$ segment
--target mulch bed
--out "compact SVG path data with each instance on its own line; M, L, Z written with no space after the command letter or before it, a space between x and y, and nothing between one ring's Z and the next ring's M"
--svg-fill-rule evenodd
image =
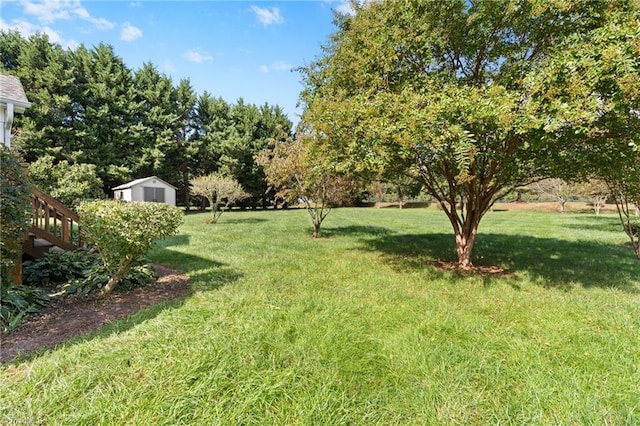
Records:
M9 361L20 355L25 355L40 349L53 347L73 337L80 336L96 330L108 323L128 317L149 306L178 298L186 294L189 288L188 276L160 265L153 265L159 277L155 285L138 288L125 292L118 292L105 297L96 294L80 297L61 299L42 310L40 314L31 317L11 333L0 333L0 364Z

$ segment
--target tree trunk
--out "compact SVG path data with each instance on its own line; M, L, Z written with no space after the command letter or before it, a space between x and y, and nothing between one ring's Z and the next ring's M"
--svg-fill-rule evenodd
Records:
M461 233L456 234L455 238L456 242L456 247L458 259L458 265L460 269L471 269L473 266L471 259L472 250L474 245L475 239L477 232L477 227L474 228L476 229L472 229L468 236Z
M562 215L565 211L565 205L567 201L563 199L561 200L559 200L559 211Z
M312 235L314 239L317 239L319 235L320 231L320 226L322 225L318 222L314 222L313 225L313 233Z
M115 274L111 275L107 283L100 293L103 295L105 295L113 291L124 277L130 268L132 261L126 260L120 264Z

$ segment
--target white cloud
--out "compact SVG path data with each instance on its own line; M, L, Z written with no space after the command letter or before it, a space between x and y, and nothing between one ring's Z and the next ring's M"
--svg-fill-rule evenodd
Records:
M184 53L184 56L188 61L196 63L202 63L208 61L212 61L213 57L207 53L203 51L196 49L191 49Z
M23 6L24 13L35 16L37 20L44 24L50 24L58 20L69 20L75 18L79 18L91 23L99 30L105 30L114 28L115 24L105 19L93 17L81 4L79 0L45 0L41 1L21 0L20 4Z
M256 6L251 6L251 10L255 13L259 21L265 25L280 24L284 22L284 19L280 13L280 10L277 8L263 8Z
M354 16L355 12L350 0L324 0L325 3L333 5L336 4L332 9L342 14ZM355 2L361 5L365 5L370 4L373 0L358 0Z
M40 26L24 20L16 19L8 23L0 19L0 30L5 32L12 31L18 32L22 37L27 38L37 33L46 35L51 43L58 44L63 48L76 49L79 45L78 41L64 39L62 35L48 26Z
M355 12L350 2L348 1L343 1L336 7L335 8L336 11L342 14L351 15L353 15Z
M292 65L284 61L277 61L268 66L264 65L260 66L260 71L264 73L267 73L273 71L288 71L292 69L293 67Z
M165 73L172 74L176 72L177 70L175 63L168 59L164 61L163 66L163 70Z
M122 27L120 34L120 39L123 41L130 42L142 37L143 34L141 30L128 22L125 22Z

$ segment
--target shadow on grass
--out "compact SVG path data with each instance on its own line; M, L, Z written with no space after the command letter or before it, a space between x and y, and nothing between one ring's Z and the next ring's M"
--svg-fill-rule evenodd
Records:
M589 230L609 232L624 232L619 218L611 216L597 216L593 214L591 215L577 216L575 222L563 225L566 228L582 230Z
M226 264L207 258L168 249L166 248L176 246L171 237L155 244L150 252L150 257L156 262L176 269L188 275L191 287L195 290L213 290L232 283L236 281L242 277L242 273L230 267Z
M185 246L189 245L190 241L190 236L185 234L181 234L179 235L171 236L164 239L154 243L159 244L165 247L174 247Z
M505 268L511 273L527 272L534 282L549 288L568 289L577 284L585 287L612 288L631 293L638 293L638 277L640 277L640 263L635 258L630 248L625 245L604 244L590 241L570 241L552 238L541 238L519 235L481 234L477 237L473 259L474 265L499 266ZM431 266L435 260L451 262L456 260L454 237L450 234L421 234L419 235L385 235L363 241L367 249L383 253L391 263L403 269L413 269L436 268ZM463 279L465 275L458 273L452 273L453 279ZM433 272L444 277L445 271Z
M262 218L254 218L250 217L246 218L233 217L233 218L222 215L218 223L219 224L249 224L267 222L267 220Z
M376 238L376 236L384 236L392 234L393 231L385 227L365 225L349 225L351 226L329 227L322 227L320 233L321 237L331 237L348 235L349 236L356 236Z

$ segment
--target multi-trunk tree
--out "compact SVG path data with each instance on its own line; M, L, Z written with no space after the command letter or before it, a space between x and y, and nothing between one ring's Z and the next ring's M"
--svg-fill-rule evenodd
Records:
M325 55L301 70L306 87L301 97L306 109L302 119L317 135L316 141L340 168L376 175L404 170L417 177L427 193L440 203L454 230L459 268L472 268L472 252L481 219L496 200L516 188L551 175L559 155L568 155L590 141L574 130L584 128L598 119L598 105L602 96L562 80L562 74L542 82L540 75L571 46L587 46L599 29L609 26L620 12L634 11L636 7L629 2L574 1L550 2L541 0L519 1L450 1L386 0L353 4L355 15L337 15L337 29L326 46ZM560 142L570 130L574 131L575 140L565 144Z
M334 166L327 163L312 150L309 136L299 136L295 139L279 139L272 140L270 149L266 149L256 156L256 162L263 167L268 181L271 186L276 192L276 196L284 199L287 203L304 205L312 221L313 230L312 235L314 239L319 237L321 226L333 207L341 204L352 196L357 185L351 177L336 170Z
M191 186L190 190L193 195L201 196L208 201L211 208L212 216L208 222L213 224L217 223L221 215L234 204L250 196L243 188L239 182L232 177L216 172L207 175L195 177L191 181Z

